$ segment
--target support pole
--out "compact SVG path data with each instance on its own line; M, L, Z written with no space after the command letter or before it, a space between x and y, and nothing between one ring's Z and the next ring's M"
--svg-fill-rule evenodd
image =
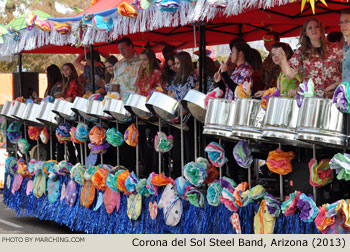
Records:
M314 185L313 187L313 194L314 202L317 203L317 189ZM316 146L313 142L312 146L313 148L313 158L316 162L317 161L316 152Z
M18 55L18 65L19 81L19 97L22 97L22 55L20 52Z
M251 189L251 166L249 166L248 169L248 181L249 189ZM251 143L249 139L247 143L249 146Z
M67 161L68 161L67 156L67 145L65 141L64 144L64 160ZM64 119L64 123L66 123L66 119Z
M161 163L162 159L162 155L161 157L162 153L160 151L158 154L158 174L161 174L162 165ZM158 129L160 133L161 130L161 120L159 117L158 124L159 122L159 125Z
M36 142L37 140L37 161L40 161L40 148L39 145L40 147L39 141L37 138Z
M136 148L136 174L138 178L139 176L139 143L137 143ZM137 131L138 129L138 117L136 117L136 123L135 121Z
M87 165L87 143L85 140L84 145L84 155L85 165ZM86 123L85 119L84 118L84 123Z
M53 160L53 153L52 138L52 129L53 128L49 127L50 137L50 141L49 139L50 143L50 160Z
M24 133L24 139L27 139L27 136L26 125L27 124L23 123ZM26 162L29 162L28 155L26 152L25 157Z
M181 127L180 131L181 137L181 173L183 177L184 160L184 144L183 127L183 108L184 107L180 106L180 115Z
M222 174L222 168L220 165L219 170L219 176L221 182ZM222 143L222 139L219 139L219 143L221 146Z
M198 156L198 141L197 137L198 139L197 134L197 121L194 117L194 160L196 160Z
M118 145L117 147L117 164L118 170L120 167L120 150ZM116 121L116 130L119 131L119 124L117 120Z
M280 200L282 201L284 200L283 189L283 175L279 175L280 185ZM279 149L282 150L281 145L281 143L279 143Z

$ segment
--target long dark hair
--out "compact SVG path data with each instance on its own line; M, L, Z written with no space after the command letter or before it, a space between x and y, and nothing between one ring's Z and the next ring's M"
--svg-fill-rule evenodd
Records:
M174 62L175 62L175 59L174 54L168 54L165 58L163 71L161 77L164 83L165 83L169 82L171 78L175 76L176 73L168 66L168 61L170 60Z
M48 84L47 88L45 92L45 96L49 95L50 92L52 88L55 84L61 82L62 84L62 75L58 66L54 64L53 64L48 67L47 67L46 71Z
M190 74L194 72L192 60L190 54L184 51L176 54L175 53L175 58L177 58L180 62L180 69L176 72L175 83L178 84L185 84Z
M242 52L244 57L244 59L250 66L254 65L254 62L250 46L246 43L238 42L240 43L235 43L231 49L232 51L232 48L236 48L237 54L237 56L239 52Z
M62 92L65 96L67 90L68 90L70 82L74 79L78 87L80 87L79 83L78 76L77 72L73 64L71 63L66 63L62 66L69 66L67 67L71 68L71 74L67 79L64 75L63 78L63 87Z
M142 55L146 55L147 59L148 57L149 64L147 68L145 69L140 66L138 76L136 82L137 84L145 75L146 77L146 83L153 73L155 69L159 69L159 65L157 59L153 50L149 49L145 49L139 54Z
M113 67L118 61L118 59L114 56L112 55L108 57L105 62L106 64L107 62L110 63ZM107 83L111 83L109 82L113 79L114 75L109 73L106 69L105 74L105 82Z
M321 22L317 19L313 17L312 17L305 22L301 30L300 36L299 39L300 48L301 52L304 57L307 56L307 52L310 51L312 55L319 54L323 57L327 56L326 55L327 40L326 40L324 27ZM307 25L312 21L314 21L319 25L321 34L320 41L321 44L320 51L318 51L313 47L309 38L307 37L306 33Z

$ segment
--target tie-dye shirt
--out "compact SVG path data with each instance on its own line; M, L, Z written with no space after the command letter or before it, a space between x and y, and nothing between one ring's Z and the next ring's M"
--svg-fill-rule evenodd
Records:
M226 85L225 95L225 99L231 100L235 97L236 98L243 98L245 97L241 94L244 93L249 97L251 96L251 92L253 83L253 71L251 67L246 63L240 65L236 67L230 78L231 78L232 81L238 85L235 90L235 94L233 94L233 91L229 88L227 84Z

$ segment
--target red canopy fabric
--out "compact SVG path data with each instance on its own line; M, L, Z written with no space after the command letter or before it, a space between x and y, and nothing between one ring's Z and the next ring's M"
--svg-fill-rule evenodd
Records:
M272 30L280 33L282 37L298 36L301 28L304 22L311 17L317 17L325 26L326 32L339 30L339 11L350 6L350 4L341 0L335 1L327 0L328 7L325 7L320 1L316 2L316 15L313 15L310 5L305 6L303 13L300 13L300 2L292 3L268 9L260 9L254 8L236 16L228 17L222 15L218 15L212 20L208 20L206 24L206 39L207 45L227 44L233 38L238 36L242 37L247 41L261 40L263 35L268 31ZM166 42L176 46L180 49L194 47L194 34L192 24L180 27L165 27L152 31L132 34L128 35L134 43L138 51L148 45L156 52L160 52ZM87 9L88 13L105 10L110 8L117 7L121 0L101 0L93 6ZM117 45L112 43L102 43L93 45L98 51L108 53L119 53ZM58 47L61 49L52 48L52 53L69 53L73 49ZM29 52L42 53L41 48ZM198 31L196 37L197 45L199 40ZM46 53L51 50L44 48ZM132 3L132 0L127 1Z

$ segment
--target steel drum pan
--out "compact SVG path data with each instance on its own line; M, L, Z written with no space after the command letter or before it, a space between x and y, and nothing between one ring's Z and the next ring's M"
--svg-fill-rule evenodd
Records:
M55 99L54 106L52 110L55 113L64 118L68 120L75 120L75 113L71 110L73 103L63 100L59 99Z
M37 120L46 125L53 126L53 127L58 125L58 121L56 119L57 115L56 114L52 112L53 106L54 108L54 103L50 102L42 101L40 105L41 105L41 108L37 118Z
M264 120L262 131L262 136L271 139L276 139L279 143L284 144L305 147L311 147L311 144L297 140L296 137L296 132L299 110L296 99L283 97L271 97L269 100Z
M147 101L145 105L149 110L153 114L157 116L171 125L177 128L181 128L180 115L181 103L172 97L163 93L159 92L153 92ZM186 123L190 116L187 111L183 110L183 130L188 130L189 129Z
M262 102L259 100L248 98L241 98L236 100L236 106L235 113L232 125L232 136L243 138L259 140L265 142L269 140L262 137L262 128L265 114L265 110L261 108L260 103Z
M108 120L113 118L109 115L110 114L104 113L103 108L103 101L95 100L90 100L88 104L87 113L89 116L101 119Z
M13 119L12 115L11 117L9 113L12 106L12 102L10 101L5 101L4 105L3 106L0 114L3 116L7 117L5 118Z
M192 89L187 92L187 93L181 102L185 109L189 111L195 119L203 123L205 122L206 112L205 101L206 95L196 90Z
M216 136L223 137L233 140L239 140L239 138L232 136L232 127L235 115L236 104L237 102L233 100L229 100L218 98L210 98L208 102L208 107L206 113L203 131L203 134L212 135Z
M28 103L26 106L26 108L24 113L23 120L29 125L41 127L45 126L36 118L39 116L39 115L41 108L39 104L32 103Z
M122 123L124 122L128 122L131 120L132 116L124 107L124 102L121 100L110 98L105 98L105 103L103 109L104 112L110 115L115 119Z
M152 114L145 105L146 103L146 97L135 93L131 93L128 98L124 106L124 108L132 114L133 114L141 119L146 120L150 120L153 116Z
M314 143L327 145L332 145L336 147L344 147L346 143L347 133L346 129L347 125L345 121L345 115L339 111L330 99L318 98L312 97L314 98L304 98L302 105L300 109L298 118L297 122L296 139Z
M10 111L9 112L9 113L11 117L21 121L23 120L24 114L26 108L26 104L22 102L18 101L14 101Z

